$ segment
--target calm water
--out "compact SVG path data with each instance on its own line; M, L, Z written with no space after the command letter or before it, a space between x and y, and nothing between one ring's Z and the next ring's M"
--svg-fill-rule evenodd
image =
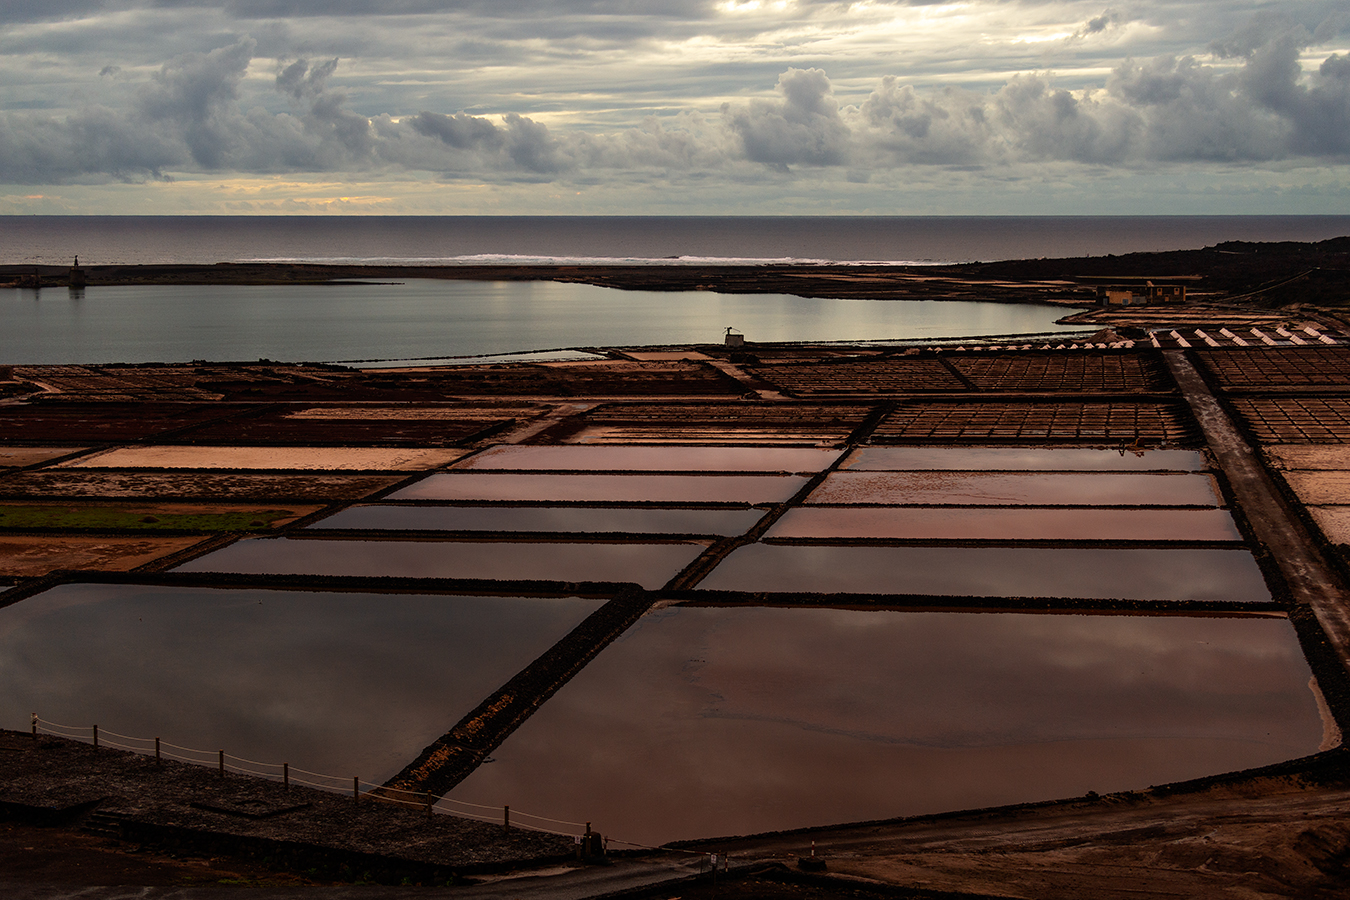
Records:
M597 658L503 744L450 797L489 805L504 803L560 819L588 820L609 837L646 843L890 817L1133 788L1283 760L1316 751L1323 734L1309 675L1292 628L1282 619L1242 619L867 612L845 610L676 608L649 615Z
M265 259L419 264L654 261L663 263L712 261L933 262L1074 256L1197 248L1229 240L1320 240L1350 233L1350 216L1050 217L147 217L0 216L0 264L68 264L77 254L84 263L200 263Z
M294 574L561 581L632 582L651 590L660 588L707 548L693 541L654 543L525 543L486 541L306 540L278 539L241 541L177 567L182 572L236 572L262 574Z
M0 611L0 719L6 728L25 728L32 711L50 721L151 738L212 752L218 749L256 761L290 764L321 773L379 781L387 778L600 605L598 600L352 594L85 585L63 586Z
M1053 322L1072 311L1062 307L945 301L888 301L813 299L782 295L725 295L707 292L639 292L551 282L480 282L412 280L405 283L316 286L148 286L90 287L78 296L65 289L0 290L0 363L74 363L273 359L291 361L399 360L517 352L568 347L719 343L729 325L745 333L750 341L874 340L1035 333L1063 330Z
M800 546L773 544L753 544L735 550L697 586L709 590L833 593L837 592L992 597L1031 597L1156 600L1222 600L1252 603L1269 602L1270 595L1258 566L1249 551L1234 549L1070 549L983 547Z

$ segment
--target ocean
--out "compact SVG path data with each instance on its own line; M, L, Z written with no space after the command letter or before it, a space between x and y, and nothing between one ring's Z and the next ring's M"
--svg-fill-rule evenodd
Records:
M1093 255L1198 248L1224 241L1310 241L1350 234L1350 216L1063 217L210 217L0 216L0 264L69 264L77 254L84 264L203 264L255 260L417 264L642 263L668 264L797 262L836 263L934 263Z

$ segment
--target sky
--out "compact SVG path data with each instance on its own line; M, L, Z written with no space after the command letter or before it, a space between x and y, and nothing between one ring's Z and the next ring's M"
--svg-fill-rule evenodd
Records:
M800 0L276 0L6 0L0 7L0 214L562 214L745 215L1350 214L1350 8L1341 0L977 0L949 3Z

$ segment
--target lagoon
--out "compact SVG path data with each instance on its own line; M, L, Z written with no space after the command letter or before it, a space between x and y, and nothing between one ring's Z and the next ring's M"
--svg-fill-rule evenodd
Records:
M0 291L0 364L51 364L277 360L317 362L355 362L390 365L403 361L585 347L720 343L727 326L744 332L749 341L873 341L1036 333L1061 330L1054 321L1072 310L1056 306L956 301L895 301L807 298L777 294L727 295L708 292L625 291L588 285L544 281L494 282L416 279L394 284L267 285L93 286L80 291L57 288Z

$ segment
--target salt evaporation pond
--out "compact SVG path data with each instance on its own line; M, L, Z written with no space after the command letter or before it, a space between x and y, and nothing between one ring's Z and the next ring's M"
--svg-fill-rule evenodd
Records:
M690 503L720 502L733 503L778 503L789 499L808 481L806 477L777 475L519 474L496 472L457 472L431 475L390 495L391 500L494 501L522 502L539 501Z
M658 589L705 550L705 545L693 542L597 543L462 541L326 540L284 539L243 540L179 566L175 571L268 574L323 575L405 578L442 578L579 582L634 582L648 589Z
M702 589L756 592L860 593L998 597L1035 597L1145 600L1212 600L1260 603L1271 599L1259 567L1249 551L1234 549L1117 549L889 546L804 546L773 544L754 544L737 549L697 586Z
M451 531L611 533L643 534L740 535L757 523L765 514L763 510L557 507L449 506L425 506L386 504L350 507L311 526L314 530L333 529L442 530Z
M493 753L495 762L480 767L448 796L574 821L589 821L608 837L647 844L979 807L1141 787L1296 758L1317 750L1324 734L1306 663L1292 629L1284 618L1204 618L876 612L818 609L670 608L649 615L595 660Z
M160 737L173 744L278 764L285 762L314 772L378 782L392 776L464 715L594 611L603 602L593 599L391 595L67 584L0 611L0 720L9 728L26 730L33 711L49 721L146 738Z
M551 446L499 445L454 465L458 469L582 470L729 471L784 472L815 472L825 468L839 456L840 450L809 448L616 446Z
M967 507L838 507L819 506L792 508L767 531L765 538L937 540L1198 541L1238 542L1243 539L1228 511L1219 509L1119 509Z

